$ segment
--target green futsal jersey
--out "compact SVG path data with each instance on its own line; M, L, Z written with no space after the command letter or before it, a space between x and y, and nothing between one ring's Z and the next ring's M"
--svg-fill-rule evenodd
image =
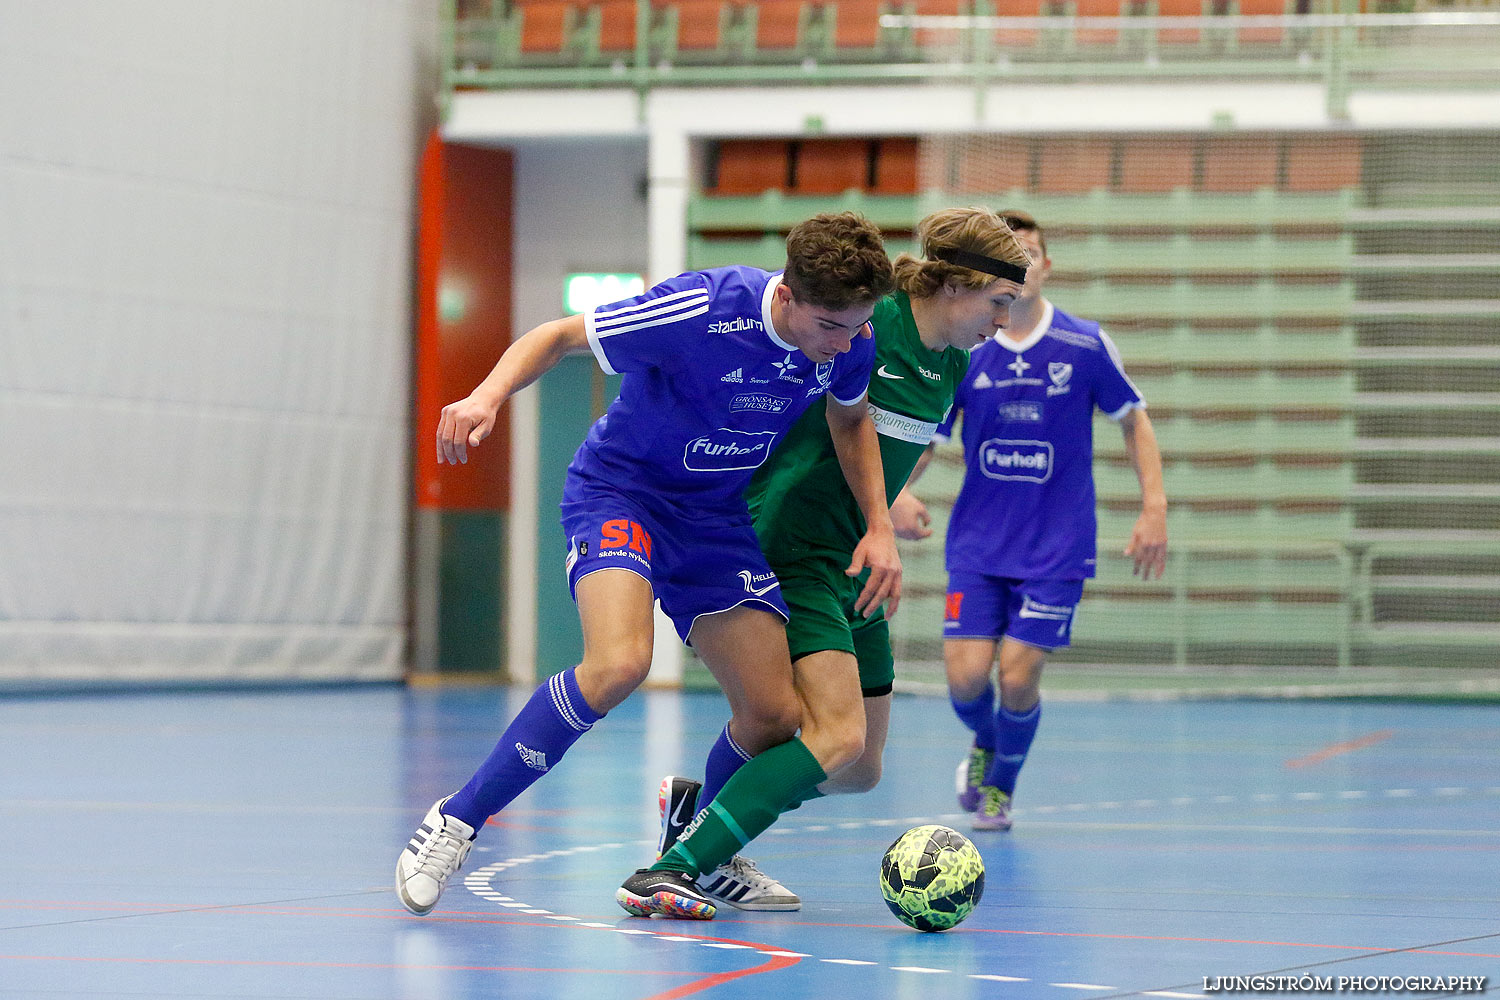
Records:
M770 459L757 471L746 493L761 545L772 566L813 557L830 558L844 566L866 530L866 521L844 478L827 424L824 401L819 400L795 423ZM899 493L952 403L969 364L968 352L953 347L935 352L921 343L906 292L897 292L879 301L871 321L877 346L867 402L877 430L888 503Z

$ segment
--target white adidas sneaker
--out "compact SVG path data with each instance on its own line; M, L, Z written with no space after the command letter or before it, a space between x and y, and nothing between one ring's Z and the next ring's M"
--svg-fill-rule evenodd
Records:
M438 800L429 810L422 823L398 858L395 882L397 895L403 905L414 914L425 915L435 907L449 878L458 871L470 850L476 834L475 829L462 821L442 813L441 808L451 796Z
M716 902L747 911L789 911L800 910L801 902L799 897L779 882L758 869L753 860L738 855L698 879L698 887L708 896Z

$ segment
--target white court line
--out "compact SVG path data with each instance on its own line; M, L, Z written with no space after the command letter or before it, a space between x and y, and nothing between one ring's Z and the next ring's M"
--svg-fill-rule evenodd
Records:
M807 953L771 949L627 927L560 914L516 901L494 889L490 880L513 866L582 853L652 844L652 840L587 845L504 859L465 876L464 888L500 907L577 926L725 950L751 950L770 957L813 958ZM1313 792L1258 793L1251 797L1256 804L1283 801L1318 801L1332 795L1342 799L1360 799L1378 795L1390 798L1405 798L1424 793L1448 798L1468 794L1500 794L1500 786L1472 790L1458 785L1422 790L1407 788ZM1290 826L1232 827L1208 825L1156 824L1124 824L1144 828L1261 830L1266 832L1425 835L1451 834L1492 836L1494 831L1394 830L1366 830L1358 828L1309 828ZM915 826L938 821L961 822L967 814L944 814L936 817L876 818L838 823L837 829L852 830L866 827ZM1103 802L1052 804L1017 810L1017 814L1074 813L1091 809L1108 810L1124 807L1124 802L1112 800ZM1185 795L1167 800L1171 805L1226 804L1241 801L1237 796L1219 795L1207 800ZM785 835L830 830L826 823L802 827L774 827L766 833ZM1204 1000L1205 994L1167 991L1143 991L1141 995L1189 1000ZM953 970L916 966L887 966L888 970L921 974L951 974ZM1059 989L1111 991L1120 987L1081 983L1048 983ZM968 974L969 979L1010 983L1032 982L1028 978L988 974ZM866 960L825 958L820 963L858 967L875 967L881 963ZM1140 809L1162 805L1159 799L1135 799L1129 804ZM1071 827L1075 822L1050 824Z
M1118 987L1093 984L1075 983L1049 983L1049 985L1056 987L1069 989L1110 991L1118 989Z

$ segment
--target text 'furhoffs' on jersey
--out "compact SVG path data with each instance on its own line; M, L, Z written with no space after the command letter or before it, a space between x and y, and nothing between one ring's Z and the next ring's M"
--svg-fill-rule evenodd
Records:
M872 368L873 340L855 336L849 351L828 362L816 363L778 335L771 320L771 302L781 275L747 267L736 266L678 275L633 298L602 306L586 315L587 342L606 373L624 375L619 394L576 452L569 474L639 498L678 497L704 509L740 507L746 483L809 404L826 393L845 405L857 404L865 394Z
M948 573L976 573L1020 579L1080 579L1094 576L1096 561L1095 493L1092 470L1092 420L1096 407L1116 421L1145 402L1125 371L1113 342L1096 324L1067 315L1048 304L1037 330L1020 343L998 335L972 351L969 372L958 391L954 409L938 431L938 440L947 440L960 418L968 472L950 518L946 554Z

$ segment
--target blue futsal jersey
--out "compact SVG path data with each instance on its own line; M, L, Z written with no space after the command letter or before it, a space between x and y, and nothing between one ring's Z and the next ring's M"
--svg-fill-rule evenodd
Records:
M949 574L974 573L1017 579L1079 579L1094 576L1096 565L1095 491L1092 472L1092 420L1095 407L1116 421L1145 402L1126 374L1115 344L1095 323L1070 316L1048 304L1037 330L1020 344L998 335L972 351L969 371L935 440L948 441L960 412L967 471L948 526L945 561Z
M867 391L875 345L873 338L855 336L849 351L826 363L816 363L778 336L771 322L771 297L782 276L750 267L737 266L680 274L631 299L601 306L585 316L589 345L605 372L623 375L620 394L591 429L568 469L570 484L596 485L627 494L660 509L663 500L675 508L744 510L743 492L753 473L806 408L825 391L845 406L859 402Z

